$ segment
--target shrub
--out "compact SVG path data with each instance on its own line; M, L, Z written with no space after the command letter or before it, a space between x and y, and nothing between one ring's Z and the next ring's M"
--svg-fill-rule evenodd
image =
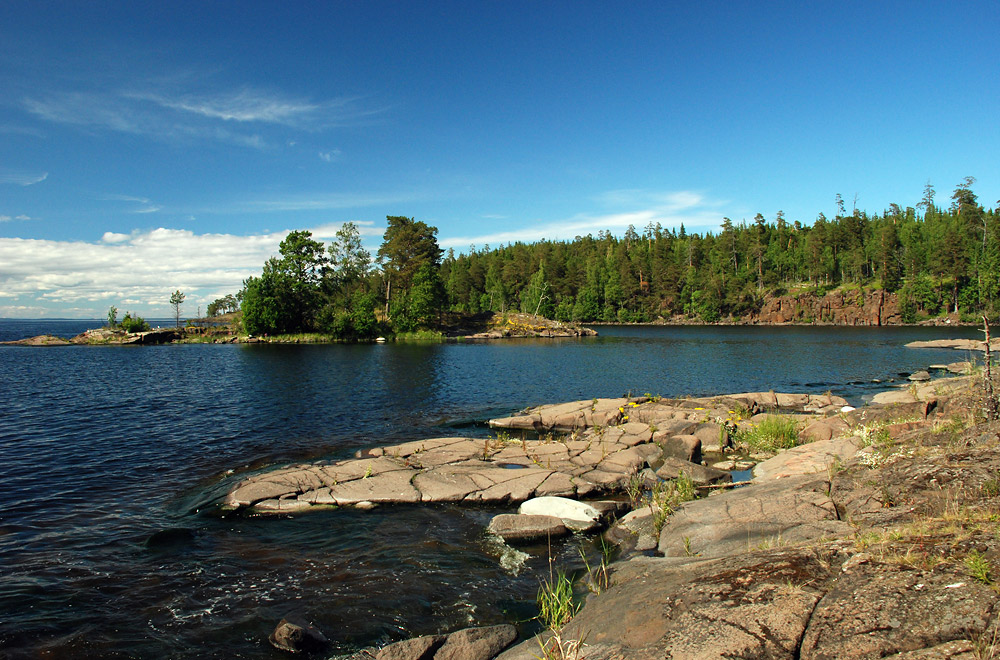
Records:
M124 317L119 324L124 331L130 333L134 333L147 331L151 329L149 324L142 318L137 315L133 317L130 312L126 312Z

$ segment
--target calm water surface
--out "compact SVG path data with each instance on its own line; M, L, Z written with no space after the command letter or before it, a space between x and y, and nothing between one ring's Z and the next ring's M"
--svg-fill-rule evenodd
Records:
M499 509L449 506L385 507L371 512L329 511L289 518L222 516L217 508L218 496L247 472L288 461L347 456L358 448L422 437L486 434L483 421L529 405L646 392L672 396L759 390L835 392L859 404L892 379L930 364L964 359L961 352L905 349L901 345L914 339L979 336L974 329L943 328L853 329L846 328L601 327L599 338L412 345L314 346L203 345L33 348L0 345L0 657L205 657L282 658L265 640L278 619L291 613L312 620L333 640L335 654L412 635L529 617L538 582L549 570L544 548L536 548L517 577L499 567L498 552L482 535L482 528ZM49 332L69 337L96 323L0 321L0 341ZM559 563L576 566L579 548L571 542L553 549Z

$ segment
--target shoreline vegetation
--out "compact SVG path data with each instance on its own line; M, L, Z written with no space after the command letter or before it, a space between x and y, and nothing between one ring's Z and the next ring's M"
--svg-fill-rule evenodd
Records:
M598 538L602 557L581 571L553 573L539 588L539 617L527 634L503 623L408 639L357 652L352 658L429 658L603 660L626 657L951 658L969 660L1000 657L1000 572L1000 421L988 418L983 369L971 362L949 368L965 375L916 382L877 394L869 405L855 410L838 397L761 392L672 400L649 396L543 405L490 423L496 434L488 438L439 438L360 450L353 459L294 464L253 473L234 482L222 506L230 511L287 515L346 506L367 509L399 503L457 502L500 507L488 530L501 538L498 561L515 566L523 552L543 552L566 539ZM318 645L326 638L304 621L296 634ZM733 488L731 470L751 470L752 480ZM283 637L291 624L286 619L271 637Z
M863 308L839 308L843 317L840 322L807 320L793 318L777 320L745 319L720 319L711 323L687 316L661 318L647 322L596 321L585 324L557 321L537 315L519 312L481 312L477 314L448 313L440 323L426 328L380 337L344 339L317 332L253 335L243 331L242 312L231 312L223 315L188 320L183 328L150 328L137 332L129 332L120 327L111 328L107 326L88 330L73 337L43 335L2 342L0 344L32 346L103 345L149 345L171 343L267 343L275 344L326 343L369 343L381 340L404 342L411 341L471 341L528 338L560 338L594 336L599 333L588 326L600 327L614 325L637 326L792 326L809 327L850 326L855 327L928 326L972 327L976 324L953 313L923 320L918 323L902 323L895 317L883 318L881 322L865 317Z

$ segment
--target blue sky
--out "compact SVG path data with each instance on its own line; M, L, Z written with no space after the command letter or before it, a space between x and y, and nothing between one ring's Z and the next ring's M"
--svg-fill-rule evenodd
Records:
M438 227L440 244L460 250L522 240L559 239L653 223L715 232L724 216L749 221L758 212L810 224L819 212L835 215L835 194L871 212L915 204L929 180L943 205L963 176L974 176L981 203L992 208L1000 197L1000 2L848 2L790 3L400 2L27 2L4 0L0 10L0 317L102 317L110 304L148 316L169 317L168 295L177 288L188 293L185 314L241 287L292 229L308 229L328 241L343 221L357 222L372 253L377 250L387 215L407 215Z

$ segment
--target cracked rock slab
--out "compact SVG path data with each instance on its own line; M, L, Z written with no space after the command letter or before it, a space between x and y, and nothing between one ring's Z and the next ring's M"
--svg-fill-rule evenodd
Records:
M776 547L822 538L832 538L851 533L852 529L848 523L838 520L836 508L829 496L830 485L825 476L803 475L740 488L720 495L685 503L669 517L660 534L659 551L667 557L682 557L692 553L704 557L719 557L744 553L756 549Z
M590 601L563 631L563 639L584 639L587 660L640 659L775 658L794 659L813 611L823 593L810 587L809 582L830 575L829 563L820 550L800 549L747 554L720 560L671 560L637 557L624 563L613 575L612 586ZM529 660L539 649L537 640L529 640L500 655L497 660Z
M801 660L825 660L885 657L897 653L909 658L930 657L911 654L954 640L964 640L970 632L986 630L999 598L992 589L971 579L961 565L941 566L934 570L921 570L903 566L869 563L841 576L819 603L802 643Z

